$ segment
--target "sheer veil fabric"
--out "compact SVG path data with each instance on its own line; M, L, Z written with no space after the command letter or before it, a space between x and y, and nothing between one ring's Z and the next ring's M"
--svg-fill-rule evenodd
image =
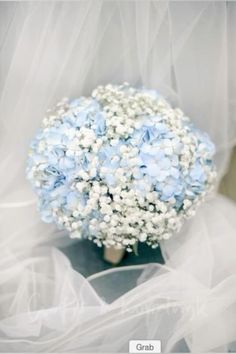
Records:
M236 49L236 33L233 24L236 18L236 4L222 1L211 2L191 1L187 2L149 1L98 1L70 2L0 2L0 9L0 181L0 248L0 352L127 352L129 339L161 339L163 352L183 352L236 351L236 205L216 193L200 208L196 216L187 222L180 234L161 245L166 263L131 267L103 272L86 279L72 268L69 260L57 247L70 241L52 226L43 224L36 209L36 199L25 177L25 166L29 142L40 124L46 110L64 96L75 97L89 94L97 84L129 82L134 85L157 89L187 113L198 126L209 133L217 148L216 160L219 181L226 170L231 148L236 143L235 99L236 95L236 73L234 69Z

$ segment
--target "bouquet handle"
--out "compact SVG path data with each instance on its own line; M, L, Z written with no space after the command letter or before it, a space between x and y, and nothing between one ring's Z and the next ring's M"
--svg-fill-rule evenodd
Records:
M113 247L104 247L104 257L103 255L104 260L114 265L118 265L121 261L123 258L125 253L125 249L121 248L122 249L117 249Z

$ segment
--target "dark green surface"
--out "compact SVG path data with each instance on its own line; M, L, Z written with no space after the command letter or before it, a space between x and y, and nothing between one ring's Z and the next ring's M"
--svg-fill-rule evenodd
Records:
M74 269L78 271L86 277L98 272L114 267L107 262L103 260L103 249L97 247L92 241L84 240L63 249L62 250L67 256L70 260ZM144 244L139 244L138 249L139 256L137 256L134 254L126 253L122 261L117 267L131 265L143 264L152 263L163 263L163 259L159 248L153 250L153 249Z

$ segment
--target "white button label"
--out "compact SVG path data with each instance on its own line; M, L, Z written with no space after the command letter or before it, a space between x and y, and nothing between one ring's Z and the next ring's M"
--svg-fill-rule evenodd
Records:
M159 340L132 340L130 341L129 342L129 353L139 353L143 354L148 353L161 353L161 341Z

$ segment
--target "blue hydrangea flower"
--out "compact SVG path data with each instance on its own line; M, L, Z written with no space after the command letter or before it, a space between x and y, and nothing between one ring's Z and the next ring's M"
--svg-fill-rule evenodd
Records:
M69 101L62 101L49 115L44 121L44 126L36 135L30 146L30 154L27 166L27 175L39 197L39 208L43 221L56 223L58 227L67 229L73 237L83 237L95 240L98 245L113 245L130 249L132 244L138 240L144 240L154 248L160 240L179 229L183 219L191 214L203 194L212 187L215 174L213 160L215 148L207 135L196 128L186 117L175 110L154 90L138 90L125 85L121 86L108 86L97 88L89 99L83 97ZM162 216L162 223L157 217L158 227L155 223L155 215Z

